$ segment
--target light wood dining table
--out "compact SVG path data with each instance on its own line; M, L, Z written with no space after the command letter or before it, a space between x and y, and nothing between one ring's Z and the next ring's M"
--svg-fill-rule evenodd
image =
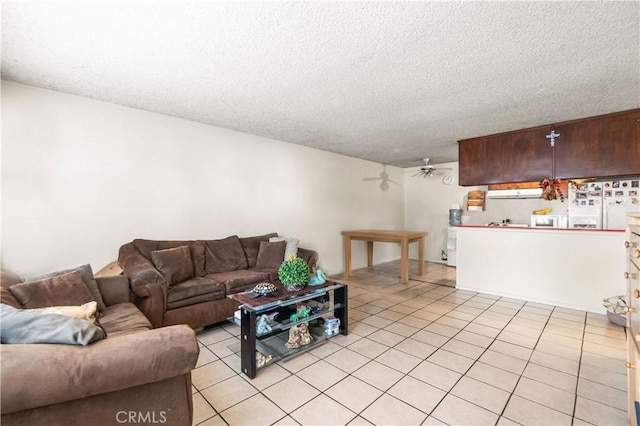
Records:
M419 274L424 275L425 238L428 234L427 232L386 230L350 230L341 232L344 240L345 266L345 276L350 276L352 272L352 240L359 240L367 242L367 263L368 267L373 266L373 242L399 243L401 246L401 268L400 281L407 284L409 276L409 244L416 242L419 244Z

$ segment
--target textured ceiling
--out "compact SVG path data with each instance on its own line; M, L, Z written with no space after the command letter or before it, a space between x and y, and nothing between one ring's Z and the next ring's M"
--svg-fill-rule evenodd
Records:
M423 165L422 158L430 156L432 164L457 160L456 140L640 107L640 2L328 2L80 1L3 1L2 5L2 78L8 80L129 106L401 167Z

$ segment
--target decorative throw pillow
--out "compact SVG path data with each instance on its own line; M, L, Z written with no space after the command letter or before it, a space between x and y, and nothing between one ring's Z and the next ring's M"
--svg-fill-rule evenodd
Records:
M82 305L89 302L95 301L92 294L86 285L79 272L75 271L60 275L37 281L27 282L15 284L9 288L10 292L23 308L29 309L56 306Z
M223 239L215 240L205 240L206 247L205 252L205 269L208 274L223 272L228 272L248 268L247 259L238 235L234 235Z
M284 255L283 260L287 260L291 254L297 255L298 251L299 244L299 240L294 238L273 237L269 238L269 242L273 242L286 241L286 249Z
M269 233L263 235L239 238L247 259L248 267L251 268L256 266L257 256L259 249L259 245L262 240L268 242L270 237L276 237L279 235L276 233Z
M172 286L188 280L194 277L194 266L188 245L168 249L152 251L151 254L152 260L157 269L161 272L168 286Z
M66 274L75 271L79 272L85 284L91 292L93 298L97 303L98 311L103 313L106 307L100 292L98 285L93 276L92 268L88 263L77 267L59 271L35 277L31 277L23 279L23 282L39 281L44 279Z
M184 241L168 240L158 241L157 247L153 250L162 250L184 246L189 246L191 257L194 268L194 275L197 277L201 277L206 275L205 266L205 246L203 241L199 240L186 240ZM148 258L152 261L151 257Z
M48 343L86 345L92 342L106 337L102 329L88 321L72 317L55 314L40 314L29 310L17 309L5 304L0 304L0 335L2 343L13 344Z
M41 314L55 314L68 316L80 319L86 320L92 323L96 321L97 302L93 301L79 306L57 306L33 309L26 309L25 311Z
M277 269L283 261L283 257L286 247L286 241L276 242L268 242L262 241L260 244L256 265L257 268L266 268Z

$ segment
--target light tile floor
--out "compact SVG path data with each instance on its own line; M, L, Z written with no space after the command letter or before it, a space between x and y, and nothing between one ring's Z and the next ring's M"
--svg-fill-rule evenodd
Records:
M296 425L439 425L511 425L626 424L625 329L609 323L604 315L454 289L456 269L428 262L425 275L417 276L417 263L413 261L410 283L399 283L399 265L398 261L355 271L347 281L342 276L332 277L349 285L349 335L340 335L300 356L265 368L252 381L240 372L240 360L227 346L238 341L239 327L229 324L219 324L197 333L201 349L197 368L192 372L194 411L194 424L207 425Z

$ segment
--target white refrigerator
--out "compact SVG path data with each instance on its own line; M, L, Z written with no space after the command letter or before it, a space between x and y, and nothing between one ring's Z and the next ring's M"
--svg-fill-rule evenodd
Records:
M640 212L640 177L621 180L611 180L570 184L568 198L568 228L601 229L625 230L625 217L628 212Z

